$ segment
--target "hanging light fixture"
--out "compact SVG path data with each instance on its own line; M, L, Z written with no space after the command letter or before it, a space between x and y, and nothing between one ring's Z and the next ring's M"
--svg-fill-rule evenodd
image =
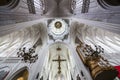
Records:
M100 53L104 53L104 49L100 46L96 46L95 44L95 49L96 50L92 49L92 47L86 44L85 45L85 46L83 50L83 52L85 52L89 53L89 55L97 57Z
M23 60L26 64L26 62L32 63L36 62L36 61L38 58L38 54L33 55L34 52L35 54L35 49L34 45L31 49L30 47L28 51L27 51L25 46L22 50L22 48L19 49L19 52L17 52L18 57L21 57L22 58L22 62Z

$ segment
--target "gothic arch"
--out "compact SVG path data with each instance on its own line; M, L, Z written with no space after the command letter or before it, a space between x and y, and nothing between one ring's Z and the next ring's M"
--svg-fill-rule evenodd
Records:
M49 78L52 78L56 80L56 79L61 78L66 80L66 79L70 80L70 76L69 79L66 75L72 76L70 74L70 72L74 69L75 65L74 66L75 63L74 58L70 55L73 55L71 47L66 43L60 42L56 42L49 45L49 53L48 57L49 55L47 62L48 60L48 64L45 65L52 67L51 68L50 72L51 72L53 73L49 75ZM59 59L65 60L59 63L61 64L58 64L58 62L55 62L53 61ZM69 70L69 71L67 74L68 69ZM68 65L72 65L73 66L70 66ZM59 74L60 71L61 74ZM47 67L46 70L48 69ZM69 66L69 69L68 67Z
M1 0L0 3L0 10L7 10L5 9L10 10L16 7L20 2L20 0Z
M21 78L25 80L28 80L29 72L27 67L24 67L20 69L15 72L9 79L10 80L17 80L19 78L20 79Z
M7 4L11 3L12 0L0 0L0 6L9 5Z
M118 0L97 0L98 3L102 8L110 10L117 10L118 11L120 7L120 1Z
M101 4L102 3L103 4L107 4L113 6L120 6L120 1L118 0L99 0L97 1Z

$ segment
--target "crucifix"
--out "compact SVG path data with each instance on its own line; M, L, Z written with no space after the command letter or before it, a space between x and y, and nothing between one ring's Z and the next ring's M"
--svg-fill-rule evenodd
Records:
M61 59L60 56L59 54L58 59L51 60L54 61L58 61L58 66L59 64L58 69L58 74L62 73L61 72L61 63L62 61L66 61L66 59Z

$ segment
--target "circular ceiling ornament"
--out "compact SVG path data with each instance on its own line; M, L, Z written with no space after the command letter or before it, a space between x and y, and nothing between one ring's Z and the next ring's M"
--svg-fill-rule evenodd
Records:
M62 19L54 19L54 21L53 19L49 25L49 30L50 34L55 36L58 37L62 36L66 33L67 33L68 28L68 24Z
M59 29L62 27L62 23L60 21L56 21L58 22L55 22L55 26L58 30Z
M54 40L58 40L63 39L66 34L68 34L68 29L69 31L68 23L64 20L66 19L51 19L51 20L48 25L49 29L48 27L48 32L50 36L51 34Z

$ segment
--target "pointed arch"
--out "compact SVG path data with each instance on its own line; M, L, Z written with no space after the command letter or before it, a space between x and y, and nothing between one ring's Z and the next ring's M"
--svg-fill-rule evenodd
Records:
M0 0L0 6L3 6L8 4L13 0Z
M119 11L120 5L120 1L118 0L97 0L98 4L103 8L109 10L115 11Z
M9 79L12 80L28 80L29 72L27 67L24 67L20 69L15 72Z
M19 4L20 0L0 0L0 9L8 9L6 10L10 9L13 9L14 8Z

